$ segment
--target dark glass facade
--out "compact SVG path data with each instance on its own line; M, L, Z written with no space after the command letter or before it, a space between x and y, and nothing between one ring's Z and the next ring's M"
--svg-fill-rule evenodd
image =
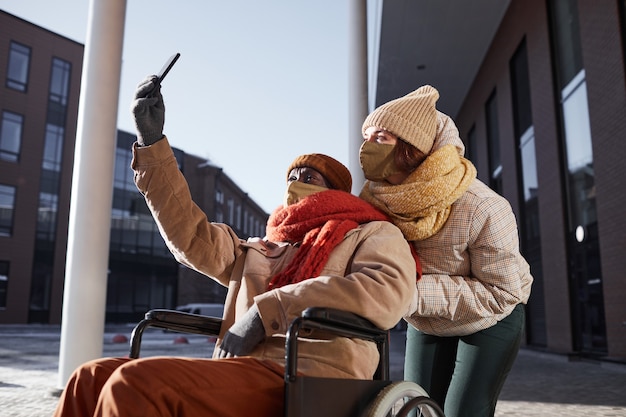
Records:
M106 318L107 322L133 322L142 316L149 307L159 306L166 308L176 307L178 266L164 243L142 196L138 191L133 180L133 172L130 168L132 143L136 140L135 136L124 132L118 132L118 137L115 162L110 244Z
M494 90L487 101L485 107L486 129L487 140L489 152L489 161L490 179L489 184L492 189L502 195L502 173L503 169L500 152L500 140L497 105L497 92Z
M570 279L571 311L575 337L574 344L576 349L591 354L606 354L607 344L602 273L596 202L596 190L593 148L593 137L591 129L586 75L582 55L578 8L576 0L549 1L553 47L556 57L554 64L557 89L556 94L560 99L558 116L561 124L566 199L566 228L569 259L568 271Z
M66 139L67 108L69 93L69 81L71 74L71 64L64 60L54 57L51 63L50 77L47 107L46 127L44 139L39 192L38 212L29 305L29 322L45 323L49 322L52 283L54 271L54 243L57 238L59 208L58 204L60 191L63 148Z
M532 122L532 110L530 96L530 84L528 72L528 60L526 42L524 39L517 49L509 64L510 71L514 125L518 166L520 170L518 177L520 183L518 187L520 191L520 217L519 215L521 249L530 266L534 279L531 296L528 303L527 312L527 340L529 344L540 346L546 346L547 340L545 317L545 305L541 248L538 181L536 150L534 128Z

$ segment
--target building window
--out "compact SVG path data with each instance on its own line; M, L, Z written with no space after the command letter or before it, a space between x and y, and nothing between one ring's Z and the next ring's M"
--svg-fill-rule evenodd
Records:
M234 218L235 214L234 209L234 202L232 198L229 198L227 201L228 220L228 224L232 226L233 225L235 220Z
M127 149L118 147L116 150L116 155L114 173L114 188L122 190L130 191L136 194L137 190L134 180L134 176L133 171L129 168L132 160L132 154Z
M597 229L596 192L594 162L592 147L592 135L589 115L585 71L581 71L562 91L561 97L565 147L567 166L569 201L569 231L571 236L575 236L577 229L584 230L585 239L576 242L588 245L598 245L598 242L590 239L596 234L588 231ZM587 262L589 277L600 277L600 267L599 260L594 253L594 260ZM588 248L590 252L599 252L599 246L592 250Z
M9 262L5 261L0 261L0 309L6 308L7 294L8 286L9 266Z
M565 89L569 84L579 73L583 68L583 62L580 35L580 30L576 0L563 0L556 2L548 2L552 22L552 37L554 49L556 53L557 66L556 70L557 74L557 79L561 90Z
M56 231L56 218L58 207L58 195L56 194L45 193L41 192L39 198L38 218L36 234L39 240L54 242Z
M221 208L217 208L215 212L215 222L219 223L223 223L224 221L224 217L223 212Z
M526 42L523 41L512 58L509 65L510 69L514 119L515 133L519 150L519 158L521 162L521 174L523 194L523 200L527 205L532 200L537 198L538 181L534 131L532 117L532 108L531 104L529 75Z
M65 126L66 120L66 113L68 100L71 64L58 58L53 58L51 70L51 75L49 92L47 123L59 126Z
M16 187L5 185L0 184L0 236L12 236L13 218L15 202Z
M31 51L29 47L20 44L16 42L11 42L10 46L8 63L7 78L6 83L7 87L23 92L26 92L28 81L28 73Z
M7 111L3 111L0 129L0 160L15 162L19 161L20 146L21 148L22 128L24 123L23 116L18 114Z
M235 218L236 224L236 228L239 229L241 228L241 216L242 208L240 204L237 204L236 209Z
M67 106L69 87L71 64L68 62L57 58L53 58L51 71L50 92L49 101L58 103L63 106Z
M485 106L487 137L489 156L490 184L491 188L498 193L502 195L502 167L500 155L499 130L497 107L497 98L495 90L490 96Z
M601 260L602 256L598 237L599 229L596 205L596 192L594 162L592 147L593 140L589 114L585 69L583 65L577 5L577 0L548 1L551 20L552 40L556 55L555 67L559 90L561 120L563 131L562 141L566 171L564 173L568 205L566 212L569 260L569 280L570 284L574 349L587 353L591 352L605 354L607 350L607 336L604 307L604 298Z
M59 192L61 181L63 142L65 133L67 98L69 87L69 76L70 64L57 58L53 58L51 69L51 76L48 94L46 126L42 162L42 173L40 182L36 239L33 267L32 272L29 317L29 322L44 322L48 321L55 254L55 246L50 244L56 239Z
M621 23L622 44L623 50L625 70L626 68L626 0L619 0L618 3L618 9L620 17Z
M533 288L533 294L527 305L527 340L532 345L547 346L547 339L543 279L542 253L539 218L539 203L537 163L535 139L532 115L532 108L530 82L526 41L524 39L512 57L509 66L511 83L514 129L517 146L517 158L520 171L519 179L522 198L520 205L521 216L519 217L521 249L531 268L534 277Z
M62 153L63 145L64 128L53 124L47 124L46 129L46 133L44 147L44 152L42 164L42 168L46 171L60 172L61 170Z
M255 221L254 217L252 216L253 215L249 216L249 221L248 232L249 236L253 236L255 231L254 227L255 223L254 221Z
M519 139L519 147L522 172L522 183L524 202L526 203L537 198L538 196L538 183L537 166L535 144L534 127L531 126L523 133ZM538 230L532 233L538 233Z

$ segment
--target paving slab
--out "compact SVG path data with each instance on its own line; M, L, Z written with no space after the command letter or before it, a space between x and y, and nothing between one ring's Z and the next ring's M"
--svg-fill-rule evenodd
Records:
M595 361L573 360L565 356L545 353L522 349L507 380L496 409L496 417L538 416L545 417L573 417L582 416L607 417L626 416L626 365ZM58 400L52 393L57 390L58 360L60 341L60 326L48 325L0 325L0 416L5 417L50 417ZM195 335L185 335L187 343L174 343L182 335L149 328L144 335L142 345L142 356L171 355L194 357L209 357L213 348L213 341L203 336ZM103 356L127 356L129 348L127 342L115 343L116 336L130 337L132 325L106 326L103 338ZM394 380L401 380L404 357L404 331L393 331L391 342L391 375Z

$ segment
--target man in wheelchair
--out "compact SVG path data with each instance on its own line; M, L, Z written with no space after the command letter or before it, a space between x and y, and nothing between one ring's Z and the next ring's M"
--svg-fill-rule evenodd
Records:
M281 416L284 405L285 334L291 321L311 306L340 309L360 315L382 329L390 329L410 310L415 299L416 261L400 230L386 220L386 216L351 193L352 178L347 168L331 157L321 154L308 154L297 157L288 167L284 203L273 212L268 220L266 237L241 240L228 225L209 222L200 208L195 204L166 137L162 133L164 118L163 99L159 89L151 95L156 77L150 76L138 86L132 108L139 136L132 150L136 185L145 198L166 243L178 261L228 287L222 326L212 359L162 357L137 359L121 358L102 358L84 364L73 373L63 393L56 411L55 416L229 416L238 415ZM299 341L298 369L303 375L337 378L372 379L380 357L374 343L352 338L328 336L320 339L302 337Z

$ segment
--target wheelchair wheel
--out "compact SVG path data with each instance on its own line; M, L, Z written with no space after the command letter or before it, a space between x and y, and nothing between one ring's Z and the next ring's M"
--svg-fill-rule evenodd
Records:
M441 409L434 400L431 399L423 388L417 384L407 381L401 381L392 383L383 389L376 397L364 415L364 417L406 417L410 416L421 417L445 417Z

